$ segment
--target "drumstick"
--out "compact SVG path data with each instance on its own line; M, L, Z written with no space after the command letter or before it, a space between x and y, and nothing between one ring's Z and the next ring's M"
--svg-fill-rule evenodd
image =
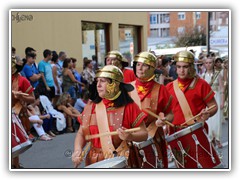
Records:
M159 116L151 111L147 109L143 109L143 111L147 113L156 118L159 118ZM175 127L173 126L175 125L166 120L163 120L164 123L170 125L171 127Z
M86 134L85 139L88 140L95 138L97 138L105 136L109 136L110 135L111 136L119 134L116 132L118 131L111 131L113 132L100 133L102 134L87 135ZM134 128L123 130L126 132L130 132L139 131L140 129L140 127L136 127L138 128Z
M20 92L18 91L13 91L15 90L11 91L15 94L23 95L28 96L30 94Z
M88 152L90 148L91 144L91 142L86 143L88 144L83 148L83 150L80 155L79 158L83 159ZM80 165L77 165L73 168L76 168Z
M201 113L198 114L193 117L189 119L180 125L182 126L191 121L199 117L200 115L201 117ZM212 109L217 105L214 105L212 106L205 110L207 110L207 111Z

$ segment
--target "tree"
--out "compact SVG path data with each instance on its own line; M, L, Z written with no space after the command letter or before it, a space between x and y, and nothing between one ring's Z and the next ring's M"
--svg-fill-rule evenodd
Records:
M198 28L192 28L194 29L189 29L183 33L178 34L175 41L176 47L180 47L193 46L205 46L206 44L206 34L204 29L199 30Z

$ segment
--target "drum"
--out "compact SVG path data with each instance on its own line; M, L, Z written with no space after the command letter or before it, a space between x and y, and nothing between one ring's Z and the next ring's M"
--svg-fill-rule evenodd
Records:
M22 124L20 119L18 118L16 114L12 113L11 134L12 132L11 138L12 154L12 158L13 158L24 152L32 146L32 142L30 141L28 136Z
M193 125L192 125L173 134L165 138L168 143L168 146L172 154L175 161L176 166L179 168L223 168L223 166L221 162L215 149L211 143L211 141L208 137L206 129L203 127L205 123L197 123Z
M121 156L122 157L116 157L108 159L103 160L90 165L85 167L86 168L127 168L127 160L126 158Z
M133 142L133 144L135 147L136 152L138 159L139 168L162 168L164 167L162 157L161 157L162 155L160 151L161 151L161 147L155 142L155 139L149 136L147 140L142 142Z

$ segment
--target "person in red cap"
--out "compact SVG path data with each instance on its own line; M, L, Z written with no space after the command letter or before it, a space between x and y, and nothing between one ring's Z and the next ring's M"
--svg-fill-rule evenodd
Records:
M105 64L108 65L114 65L118 67L118 68L122 70L124 78L124 83L128 83L134 81L136 78L134 73L132 69L130 68L128 68L128 64L129 64L127 59L124 58L122 54L118 51L115 50L113 51L108 52L107 57L106 55L106 60Z

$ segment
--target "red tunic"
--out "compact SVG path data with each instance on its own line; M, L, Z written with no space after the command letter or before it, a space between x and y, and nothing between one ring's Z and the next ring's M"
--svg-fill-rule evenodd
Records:
M34 89L31 85L29 81L24 77L20 75L18 77L18 91L20 91L24 93L31 94L34 90ZM12 82L14 81L16 77L14 76L12 76Z
M133 70L131 69L125 68L123 69L124 83L128 83L134 81L135 81L136 77Z
M24 77L20 75L17 76L17 77L13 75L12 78L12 90L19 91L26 93L30 95L34 90L34 89L31 85L29 81ZM14 109L15 113L18 114L22 122L24 128L28 134L30 134L31 124L30 126L30 121L29 121L27 113L26 108L22 108L22 104L19 102L15 104Z
M171 96L164 85L161 85L160 90L159 88L158 98L158 102L157 109L156 113L158 114L161 112L168 114L171 110L171 100L172 100ZM136 88L141 101L141 102L146 98L151 98L151 92L153 87L156 82L153 80L152 80L149 82L142 82L138 80L140 79L136 79Z
M124 109L124 113L123 117L122 126L128 129L136 127L139 127L142 122L144 121L147 116L143 113L135 103L130 103L126 105ZM112 101L111 101L104 99L103 98L103 102L106 107L108 113L116 111L117 110L112 108L113 104ZM96 125L90 125L89 127L91 136L92 135L97 134L99 134L98 126ZM101 148L100 138L93 138L92 141L93 146L97 148ZM96 104L93 104L92 109L92 114L95 114L95 110ZM110 131L114 131L113 126L109 126ZM81 125L82 125L82 121L79 116L78 119L78 120ZM84 112L83 110L83 114L84 116Z
M148 82L142 82L138 79L136 79L136 81L135 85L138 95L140 99L142 108L150 108L153 113L158 114L162 111L165 115L171 112L172 100L170 93L169 93L164 85L161 85L153 80L152 80ZM158 157L162 162L163 168L167 168L168 166L167 152L165 139L164 136L164 132L162 127L158 127L153 138L154 140L155 147L157 148ZM146 158L150 164L155 164L156 162L155 155L154 157L154 152L151 145L144 148L147 153ZM157 119L149 114L148 117L147 122L145 122L146 126L148 126ZM144 168L152 168L152 167L145 163Z
M179 83L180 81L179 86L182 90L183 91L191 110L193 115L194 116L201 112L202 109L206 108L207 103L214 98L214 93L208 83L204 80L198 77L193 85L194 86L189 87L189 86L192 81L193 80L188 80L190 79L184 81L179 78L178 79ZM173 99L173 109L174 119L172 123L176 125L179 125L185 122L185 119L182 111L173 88L173 82L172 82L166 85L167 89L174 98Z

